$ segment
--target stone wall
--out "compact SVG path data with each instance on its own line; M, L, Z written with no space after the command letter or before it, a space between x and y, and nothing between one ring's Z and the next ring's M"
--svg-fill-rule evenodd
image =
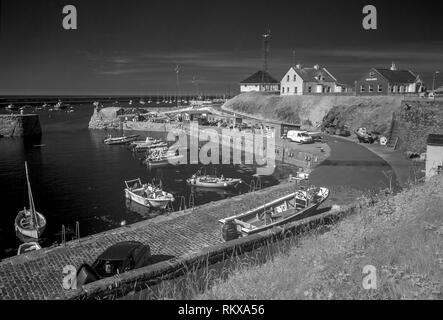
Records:
M11 115L0 115L0 136L7 137L19 137L36 136L41 135L42 132L38 115L34 114L24 115L13 114Z

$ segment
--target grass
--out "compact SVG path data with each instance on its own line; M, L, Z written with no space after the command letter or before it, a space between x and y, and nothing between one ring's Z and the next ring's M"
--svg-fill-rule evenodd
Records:
M332 227L325 233L316 232L303 239L283 253L276 255L266 263L242 265L233 269L227 278L214 279L211 286L201 294L194 294L195 299L369 299L443 299L443 217L441 209L443 205L443 177L438 177L423 185L414 186L394 196L381 196L374 206L367 208ZM364 265L374 265L377 271L377 290L362 289L363 269Z

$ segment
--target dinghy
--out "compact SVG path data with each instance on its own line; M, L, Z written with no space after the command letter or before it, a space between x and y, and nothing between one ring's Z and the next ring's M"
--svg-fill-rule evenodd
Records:
M38 239L43 232L46 226L46 220L44 216L40 213L36 211L32 194L29 178L27 163L25 161L25 168L26 174L28 195L29 205L29 209L25 208L17 214L15 221L15 228L16 232L25 238Z
M21 244L18 249L17 255L20 255L28 252L40 250L41 248L41 247L38 243L34 242L29 242L27 243Z
M322 187L310 187L305 189L301 189L285 196L243 213L219 220L223 225L222 231L224 240L227 241L265 231L276 227L280 227L296 220L301 216L309 215L316 211L319 206L329 197L329 189Z
M125 181L126 186L125 193L126 198L127 198L146 207L149 207L163 209L170 203L174 201L173 195L164 191L160 188L149 184L142 184L140 178L133 180Z
M200 175L200 171L190 177L192 178L187 179L187 183L192 186L195 186L209 188L224 188L235 187L243 181L241 179L231 178L226 178L222 176L218 177L214 175Z

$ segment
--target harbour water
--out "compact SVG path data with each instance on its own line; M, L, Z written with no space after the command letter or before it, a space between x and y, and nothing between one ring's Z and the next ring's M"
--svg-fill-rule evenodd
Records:
M173 209L178 210L181 195L185 197L188 203L191 192L194 191L195 206L232 196L249 190L249 184L255 171L253 166L238 166L226 165L214 166L218 174L222 174L226 177L235 177L243 179L246 184L234 190L191 190L184 181L199 169L202 165L171 166L149 170L124 146L107 146L102 141L109 132L89 130L88 123L93 111L93 104L75 105L75 113L69 113L65 111L36 111L40 116L43 133L40 141L25 141L21 139L0 139L0 236L0 258L15 255L20 242L14 232L14 219L18 211L28 205L25 184L24 161L28 162L31 184L37 210L45 215L49 223L40 242L41 246L49 246L61 241L61 230L63 224L68 231L65 239L70 240L75 236L70 230L75 231L76 221L80 226L80 235L85 236L118 227L124 222L128 224L151 218L161 213L152 211L133 203L127 202L124 196L124 180L140 178L145 182L161 179L164 189L177 197ZM279 165L272 176L265 178L263 186L276 185L280 179L287 178L290 173L294 174L297 168L287 165ZM142 141L147 135L159 138L166 138L166 133L137 133Z

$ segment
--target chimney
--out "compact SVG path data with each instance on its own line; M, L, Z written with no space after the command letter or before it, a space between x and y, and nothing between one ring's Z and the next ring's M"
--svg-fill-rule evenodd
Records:
M317 70L319 70L319 66L317 63L315 66L314 64L314 69Z
M392 71L397 71L398 70L397 67L393 61L390 69Z

